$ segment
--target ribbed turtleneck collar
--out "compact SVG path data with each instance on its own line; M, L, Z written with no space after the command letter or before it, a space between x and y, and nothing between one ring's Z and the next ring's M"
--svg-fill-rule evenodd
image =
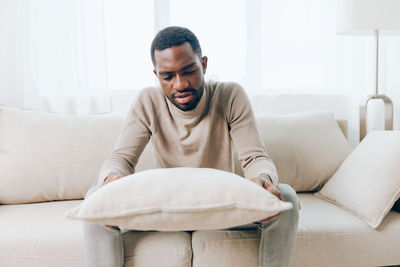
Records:
M204 114L207 104L206 106L207 101L205 100L208 98L208 94L207 85L205 81L204 84L204 91L202 96L198 104L195 109L188 111L184 111L178 108L166 97L168 106L170 111L173 116L178 116L186 118L192 118L199 117Z

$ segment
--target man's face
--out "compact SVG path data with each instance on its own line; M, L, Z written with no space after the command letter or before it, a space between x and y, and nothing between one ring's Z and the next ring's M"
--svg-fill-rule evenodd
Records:
M154 55L156 64L154 72L160 82L161 87L164 93L175 106L184 111L192 110L196 107L200 100L204 90L204 75L207 65L207 57L204 57L200 60L197 54L192 49L189 43L185 42L184 44L163 50L155 50Z

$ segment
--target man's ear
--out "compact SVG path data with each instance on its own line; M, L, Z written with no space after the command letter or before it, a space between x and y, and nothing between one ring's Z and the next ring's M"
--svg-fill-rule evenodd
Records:
M208 59L207 56L203 56L201 64L203 69L203 73L205 74L206 72Z
M153 72L158 79L158 77L156 69L153 69Z

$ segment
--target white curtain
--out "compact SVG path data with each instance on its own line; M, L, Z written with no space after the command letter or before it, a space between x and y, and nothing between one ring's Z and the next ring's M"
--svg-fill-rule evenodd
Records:
M157 83L152 71L149 47L154 34L160 29L169 25L181 25L192 29L199 38L204 54L209 57L208 78L241 82L252 98L262 95L280 94L295 95L301 94L344 95L350 99L346 104L338 103L337 109L345 109L354 141L358 133L358 105L365 96L374 92L374 37L336 35L336 0L250 0L205 0L201 1L187 0L24 0L0 0L0 104L11 106L80 114L126 110L140 89ZM392 98L395 104L395 128L399 130L400 98L400 37L383 37L381 41L380 90ZM377 104L375 113L380 114L384 110Z

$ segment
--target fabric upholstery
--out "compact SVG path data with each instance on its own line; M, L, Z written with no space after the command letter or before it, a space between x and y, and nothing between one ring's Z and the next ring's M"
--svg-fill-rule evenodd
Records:
M83 198L88 189L96 183L96 178L101 165L114 146L120 129L125 118L125 114L108 114L84 116L58 114L54 113L0 107L0 174L0 183L4 186L0 187L0 203L7 204L28 203L52 200L75 199ZM350 152L347 144L331 114L318 112L310 112L287 115L260 115L256 117L266 148L273 158L277 165L281 183L288 183L298 191L315 190L324 184L327 178L342 160L344 155ZM153 168L155 159L151 142L146 147L136 167L136 171ZM235 162L235 173L244 176L236 157ZM287 154L292 145L295 153ZM307 169L300 167L307 163L311 168ZM286 142L291 138L300 142ZM336 148L335 153L331 153L332 147ZM323 153L330 156L319 157Z
M0 107L0 204L34 202L52 200L82 198L88 189L96 183L98 168L112 149L125 115L72 116ZM376 229L371 228L361 220L337 206L311 194L299 193L301 204L299 231L295 249L292 267L341 266L375 266L398 265L400 261L398 250L400 246L400 213L391 210ZM69 200L17 205L0 205L0 266L14 267L29 266L66 266L85 266L82 244L82 226L80 222L66 219L63 213L79 204L82 200ZM138 267L157 266L168 266L185 267L190 266L192 257L190 232L145 232L124 230L125 265ZM256 266L258 249L258 233L254 231L210 231L193 232L193 266L201 267ZM287 117L271 116L271 123L263 123L266 119L263 114L258 120L262 137L270 134L279 141L279 134L284 133L295 137L310 133L310 139L303 139L310 143L312 135L317 137L316 145L307 147L311 150L320 145L321 151L332 151L330 146L326 148L321 135L326 133L334 139L328 139L332 143L343 141L336 134L336 127L326 121L321 124L302 124L291 115ZM289 169L284 171L278 160L278 171L281 175L280 182L287 182L302 191L306 185L298 184L292 168L296 166L298 158L285 158L278 146L274 148L266 143L267 150L271 155L275 148L277 154L276 158L288 163ZM136 171L154 167L154 156L150 143L139 160ZM314 188L321 186L322 177L316 184L304 175L307 185ZM289 132L291 123L297 124L299 132ZM290 145L284 142L280 146L287 149ZM326 165L331 169L336 160ZM319 158L311 158L312 162L318 162ZM282 125L278 125L279 119L284 119ZM237 163L234 171L239 172Z
M284 115L260 114L256 115L259 130L268 154L270 155L277 167L279 182L291 185L297 192L308 191L318 191L329 179L352 150L342 131L343 127L339 127L338 123L332 114L328 112L317 111L313 112L296 113ZM241 175L240 165L236 160L235 165L235 172Z
M359 267L393 265L400 263L400 254L398 253L400 228L400 213L392 211L387 216L380 227L375 230L369 227L361 220L333 204L308 193L297 194L301 203L299 228L291 267L350 266ZM197 231L192 234L193 260L193 267L238 267L242 266L251 267L257 267L259 236L259 232L255 230L240 230L236 231L220 230L211 230L209 231Z
M104 160L111 153L126 114L115 114L109 113L105 114L84 116L59 114L53 113L0 107L0 185L0 204L13 204L38 202L52 200L79 199L83 198L89 188L97 183L99 169ZM150 142L143 152L135 170L139 171L154 168L154 154Z
M207 229L221 229L246 224L275 215L281 211L290 209L294 206L289 202L284 202L280 200L270 192L250 181L232 173L214 169L204 168L173 168L146 170L123 178L99 188L96 192L86 198L83 204L66 212L69 218L87 220L97 223L122 226L130 229L143 230L175 231Z
M123 120L123 116L114 114L105 115L79 116L55 114L51 113L10 108L0 107L0 204L11 204L37 202L52 200L75 199L83 198L88 189L96 184L99 169L104 159L110 152L115 142Z
M192 254L191 243L191 235L187 232L155 232L127 231L123 233L125 260L124 267L139 267L154 266L177 267L190 267L191 265Z
M301 202L299 231L291 267L350 266L382 266L399 264L400 256L398 252L400 231L400 212L390 211L379 227L375 230L367 226L363 221L332 204L311 194L298 193ZM16 205L0 205L0 223L1 233L0 252L0 266L14 267L29 266L42 266L77 267L84 266L84 258L82 244L82 226L79 221L69 220L64 217L65 211L81 202L76 200ZM193 267L207 266L230 267L240 266L256 267L258 255L258 231L210 231L195 231L192 238L193 254ZM190 266L191 259L190 246L190 232L151 232L129 231L123 230L125 253L125 266L130 267L167 266L186 267ZM219 265L212 265L213 261Z
M83 251L81 223L77 221L73 221L65 219L64 214L65 210L78 204L80 200L74 200L70 201L63 201L13 205L0 205L0 227L1 231L0 254L0 266L15 267L26 266L57 267L84 266L84 258Z
M60 201L13 205L0 205L0 227L1 231L0 254L0 266L11 267L33 266L48 267L85 267L82 238L82 222L66 219L64 215L65 211L79 204L82 200L70 200L68 201ZM168 233L128 231L123 230L125 257L125 267L165 266L170 267L189 267L191 262L190 235L186 232L172 232Z
M317 195L343 208L362 219L369 225L374 228L378 227L385 216L390 210L400 195L400 166L399 162L400 154L400 131L375 131L368 134L343 163L338 170Z

